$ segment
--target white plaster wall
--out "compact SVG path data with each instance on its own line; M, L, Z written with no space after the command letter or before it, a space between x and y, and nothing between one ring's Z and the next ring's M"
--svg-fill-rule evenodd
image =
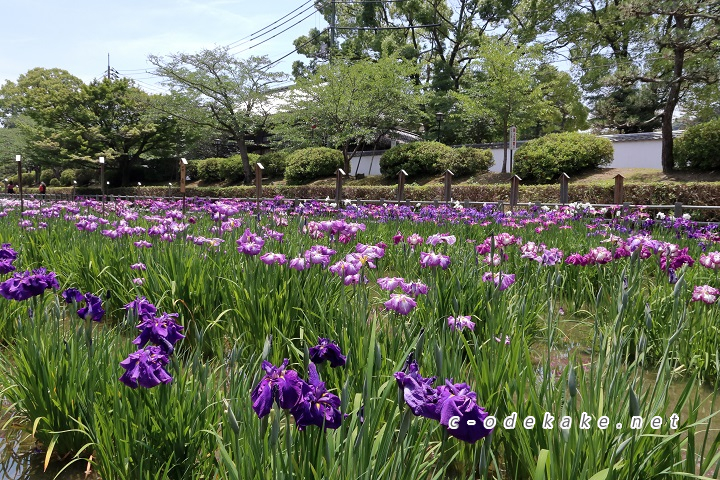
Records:
M633 141L613 142L614 152L614 161L606 168L646 168L661 169L661 154L662 144L661 140L645 140L643 141ZM379 163L380 155L363 155L358 172L367 176L374 175L380 175L380 168ZM503 148L491 149L495 163L490 168L490 172L501 172L503 160ZM355 175L358 164L359 157L353 157L351 161L352 170L350 175ZM508 149L508 170L510 167L510 153Z

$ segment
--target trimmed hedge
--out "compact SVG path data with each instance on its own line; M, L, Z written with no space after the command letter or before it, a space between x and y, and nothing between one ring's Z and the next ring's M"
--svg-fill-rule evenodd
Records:
M708 171L720 169L720 118L712 121L689 127L679 138L674 141L673 148L674 161L677 167L683 169L690 169Z
M655 183L625 183L625 201L634 204L648 205L653 204L669 205L680 202L686 205L720 205L720 182L696 183L659 182ZM510 184L454 186L452 192L453 200L480 202L509 202ZM285 198L312 198L322 200L328 197L334 198L335 190L333 186L321 185L304 185L300 186L263 186L263 198L270 198L281 196ZM613 204L614 186L608 185L569 184L569 200L573 202ZM186 189L186 197L241 198L255 199L255 186L232 186L228 187L199 187ZM395 201L397 194L397 186L348 186L343 188L343 198L354 200L380 200ZM519 203L533 202L556 203L559 199L559 185L521 185ZM442 200L443 185L428 186L406 186L405 195L408 202ZM115 188L108 191L108 195L119 196L151 196L160 198L167 196L168 190L166 186L140 187ZM77 188L77 195L100 195L100 188ZM48 193L70 194L73 188L49 188ZM179 197L179 190L173 187L172 194Z
M230 183L237 183L244 180L244 173L242 159L240 155L236 155L226 158L208 158L194 162L197 178L201 181L207 183L215 183L219 182ZM260 156L253 153L248 154L250 164L253 171L254 164L259 161ZM191 173L186 173L192 177Z
M286 151L274 151L261 155L258 160L263 166L265 170L265 175L271 178L280 178L284 177L285 169L286 171L287 160L290 153Z
M422 176L439 174L449 169L457 176L463 176L488 171L493 162L492 151L468 147L454 148L438 142L413 142L395 146L383 154L380 160L381 174L388 179L395 179L401 170L405 170L409 176Z
M569 174L574 173L590 168L610 164L613 160L614 150L610 140L593 135L573 132L564 132L544 136L540 138L531 140L519 148L515 154L515 163L514 170L523 180L540 183L549 183L555 180L563 172Z
M323 147L312 147L295 151L288 156L286 164L284 177L288 184L296 185L306 183L318 179L334 175L339 167L343 167L343 155L339 150Z

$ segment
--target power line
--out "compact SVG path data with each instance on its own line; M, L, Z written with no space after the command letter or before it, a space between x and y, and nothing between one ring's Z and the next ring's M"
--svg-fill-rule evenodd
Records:
M255 35L246 40L233 42L232 44L228 45L228 50L233 49L245 44L249 43L270 33L271 32L295 19L293 18L279 24L267 31L258 35ZM298 16L310 10L314 10L311 14L306 17L307 18L317 13L315 10L315 4L298 13L297 17Z
M270 37L264 40L244 49L235 53L241 53L252 49L275 38L279 35L287 31L301 23L309 18L317 12L313 12L292 25Z
M243 41L244 40L248 39L252 40L251 36L252 37L256 35L274 25L302 8L309 3L313 2L315 0L309 0L303 4L274 22L259 30L250 34L249 35L227 45L228 49L229 48ZM315 8L314 4L311 8ZM307 10L306 8L303 12Z
M297 46L294 50L263 67L264 70L278 63L282 60L295 53L301 48L306 45L310 43L321 36L329 27L327 27L321 31L317 34L301 44Z

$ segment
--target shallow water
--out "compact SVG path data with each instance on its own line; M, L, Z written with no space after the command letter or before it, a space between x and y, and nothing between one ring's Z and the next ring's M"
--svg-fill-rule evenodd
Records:
M58 476L64 465L57 461L51 461L46 472L42 471L46 453L38 448L31 436L19 429L10 427L7 431L0 431L0 478L8 480L51 480L55 478L66 480L99 480L98 476L93 473L86 475L85 470L87 466L87 462L80 462L69 467Z

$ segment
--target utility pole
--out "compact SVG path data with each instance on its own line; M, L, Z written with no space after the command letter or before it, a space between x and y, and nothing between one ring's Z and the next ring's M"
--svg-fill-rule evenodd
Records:
M330 45L328 51L328 63L332 63L332 52L335 46L336 26L336 0L332 0L331 5L332 6L331 11L330 36Z
M118 80L119 78L119 73L113 68L111 68L110 63L110 55L108 52L107 78L109 81Z

